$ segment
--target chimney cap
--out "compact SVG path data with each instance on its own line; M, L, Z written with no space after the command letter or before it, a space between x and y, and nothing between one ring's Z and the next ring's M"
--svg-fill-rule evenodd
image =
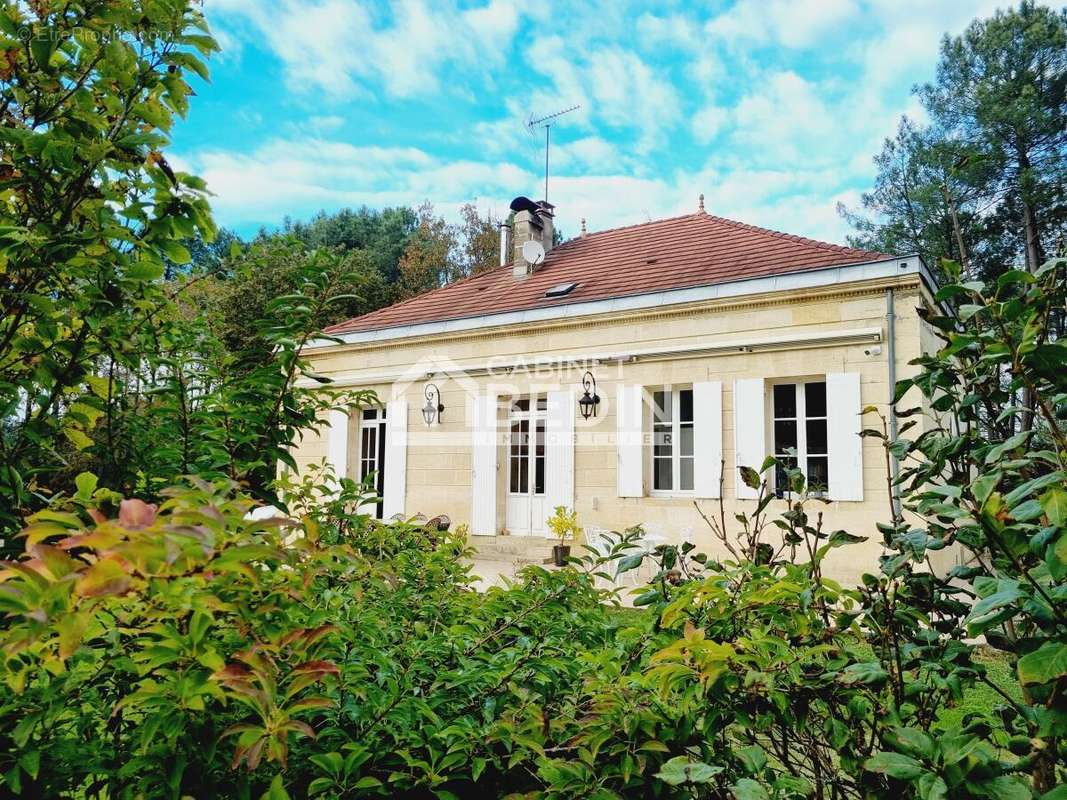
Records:
M513 199L509 207L511 211L518 212L527 211L533 214L538 213L541 209L539 204L524 196L519 196Z

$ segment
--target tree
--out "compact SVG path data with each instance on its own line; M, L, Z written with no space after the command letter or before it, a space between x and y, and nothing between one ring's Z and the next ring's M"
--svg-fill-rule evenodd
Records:
M336 278L332 291L335 298L309 323L313 328L310 333L379 308L392 291L373 264L373 254L365 250L346 251L335 247L310 248L292 235L277 234L259 238L248 246L235 248L232 254L221 261L217 274L199 280L191 279L183 293L191 315L206 313L212 321L213 335L247 366L267 363L272 358L273 344L263 336L263 321L270 318L271 303L277 298L297 291L308 261L328 262Z
M184 264L191 256L179 241L198 234L210 242L215 232L201 179L173 170L163 154L174 119L185 114L191 89L186 76L207 77L202 57L216 50L197 1L178 0L162 3L92 0L81 3L5 3L0 11L0 143L0 500L0 530L11 529L47 488L49 476L64 465L56 443L64 438L79 451L93 444L89 433L106 410L110 381L96 368L107 360L134 374L140 367L169 301L161 281L167 260Z
M463 275L463 267L458 257L459 239L457 229L436 214L432 202L426 201L418 208L418 224L406 246L398 264L399 277L398 292L401 298L411 297L446 284Z
M500 222L489 211L484 218L480 214L476 205L472 203L466 203L460 208L461 222L459 235L462 242L462 262L463 270L466 275L477 274L499 265L500 238Z
M231 229L223 228L217 231L213 239L209 241L198 235L185 239L181 243L190 254L190 260L185 263L177 263L170 259L166 259L165 280L171 281L183 274L210 274L215 275L224 274L226 261L234 246L243 244L241 238Z
M418 224L404 250L399 263L400 276L398 289L400 297L409 297L485 271L498 265L500 241L499 221L489 212L483 219L474 203L467 203L460 207L461 221L457 226L436 215L433 203L426 201L418 208Z
M983 176L975 175L977 160L968 159L961 144L940 138L932 129L923 128L904 117L895 137L887 140L875 160L878 171L874 188L862 196L863 207L873 218L839 206L840 213L858 230L849 240L854 246L890 253L919 253L935 270L943 257L981 266L1000 264L1011 255L1010 234L991 213L994 202L987 196ZM973 165L966 175L962 174L965 164Z
M289 452L298 437L322 427L328 408L368 399L368 393L333 391L310 369L301 351L319 333L336 306L345 303L356 280L345 257L326 249L306 251L295 241L281 240L256 243L234 258L241 273L275 278L258 284L259 294L246 291L249 282L233 279L220 281L215 292L202 290L212 285L189 277L187 289L179 294L179 316L158 335L158 351L147 363L148 371L109 396L106 415L94 432L93 467L107 486L155 500L180 475L195 475L204 480L227 478L259 499L277 503L275 484L279 464L297 468Z
M993 180L990 186L1017 218L1025 261L1031 272L1041 265L1052 239L1067 218L1067 194L1062 180L1067 173L1067 10L1056 12L1027 0L1016 11L998 12L989 20L973 22L961 37L944 39L936 82L923 87L919 94L939 125L950 135L978 150L979 157L990 161Z
M364 206L358 209L343 209L331 214L321 211L308 222L294 222L287 219L283 225L283 232L290 233L311 248L337 248L343 251L365 251L371 266L379 272L388 283L395 283L399 277L398 265L403 252L420 221L416 212L406 207L371 209Z
M875 190L863 198L863 210L874 217L843 211L860 231L855 243L890 251L908 243L933 265L942 257L965 258L964 266L988 275L1016 261L1032 271L1054 250L1067 226L1067 10L1057 12L1025 1L1016 9L998 12L990 19L973 21L962 36L944 38L935 81L915 89L932 122L924 129L905 122L897 138L887 141L879 158Z

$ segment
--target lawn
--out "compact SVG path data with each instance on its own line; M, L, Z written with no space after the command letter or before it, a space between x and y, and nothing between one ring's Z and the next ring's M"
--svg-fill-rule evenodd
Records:
M942 710L938 724L941 729L950 730L958 728L967 714L978 712L988 714L993 708L1006 702L1002 696L990 686L979 683L967 691L959 704ZM976 661L985 666L988 679L1014 700L1022 700L1021 690L1007 655L984 645L976 651Z

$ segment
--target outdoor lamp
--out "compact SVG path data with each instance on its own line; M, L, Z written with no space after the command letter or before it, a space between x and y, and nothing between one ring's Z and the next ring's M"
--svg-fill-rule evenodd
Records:
M587 420L591 417L597 416L597 408L600 402L600 398L596 393L596 382L594 377L590 371L587 371L582 379L582 384L584 391L583 395L578 402L583 419Z
M435 421L440 421L445 409L444 405L440 402L440 393L438 387L432 383L427 385L425 390L426 404L422 410L427 426L433 425Z

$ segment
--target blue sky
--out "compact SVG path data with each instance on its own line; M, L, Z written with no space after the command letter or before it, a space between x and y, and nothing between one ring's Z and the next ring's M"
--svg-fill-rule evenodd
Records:
M873 178L872 158L904 113L922 118L910 87L933 77L941 34L960 32L971 19L1005 4L980 0L739 0L707 3L543 2L416 0L377 5L350 0L205 0L206 12L224 52L212 61L212 83L198 86L190 116L175 132L172 161L208 179L218 222L244 232L344 206L417 205L428 198L449 218L466 201L501 215L514 195L542 196L543 140L524 131L523 120L579 103L581 107L553 129L551 196L564 234L576 234L582 216L592 231L696 210L700 192L710 213L840 243L849 229L835 211L838 201L855 206Z

